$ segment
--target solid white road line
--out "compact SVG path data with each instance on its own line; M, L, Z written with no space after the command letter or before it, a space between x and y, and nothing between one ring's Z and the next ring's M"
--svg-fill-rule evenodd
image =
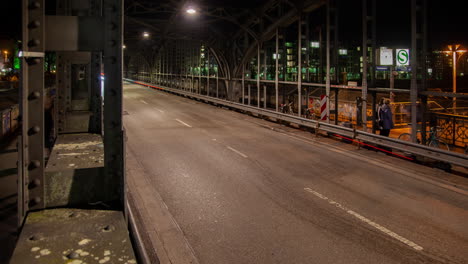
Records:
M227 146L227 148L236 153L244 158L248 158L248 156L237 150L229 146Z
M148 104L146 101L142 100L139 101L143 102L141 103Z
M175 119L175 120L188 127L192 128L193 127L188 124L178 119Z
M349 209L348 209L339 203L330 199L327 197L309 188L304 188L304 190L313 194L321 199L326 200L329 204L333 205L338 208L353 216L363 222L373 227L382 232L399 241L416 250L420 251L424 250L422 249L424 248L415 243L399 235L380 225L357 213Z

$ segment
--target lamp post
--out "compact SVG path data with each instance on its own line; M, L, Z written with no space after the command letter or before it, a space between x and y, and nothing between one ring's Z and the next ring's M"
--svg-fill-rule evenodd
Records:
M4 61L6 64L8 57L8 51L6 50L4 50L3 54L4 52Z
M461 54L460 55L458 58L462 56L464 52L467 52L467 50L460 49L460 45L458 44L454 45L448 45L448 51L444 51L445 53L450 54L453 56L452 60L453 60L452 64L452 68L453 88L453 93L456 94L457 92L456 82L457 58L457 53ZM455 114L456 112L456 97L453 97L453 110Z

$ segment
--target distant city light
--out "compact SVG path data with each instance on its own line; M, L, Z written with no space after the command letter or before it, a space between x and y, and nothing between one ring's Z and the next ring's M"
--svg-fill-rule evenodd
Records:
M277 59L277 56L279 60L281 58L281 54L278 54L274 53L273 55L273 59Z
M310 44L312 48L319 48L320 47L320 43L318 42L313 41L313 42L310 43Z
M143 35L143 37L148 38L150 36L148 32L144 32Z
M126 49L126 45L123 45L122 48L125 49Z
M4 55L4 61L7 62L8 62L8 51L6 50L3 51Z
M347 55L347 49L339 49L339 55Z
M196 12L196 10L192 7L188 7L190 8L187 8L186 12L189 14L195 14Z

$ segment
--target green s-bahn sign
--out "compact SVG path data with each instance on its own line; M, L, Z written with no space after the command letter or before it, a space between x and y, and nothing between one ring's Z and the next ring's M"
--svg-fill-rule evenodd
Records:
M396 62L397 66L408 66L410 61L409 53L409 49L396 49Z

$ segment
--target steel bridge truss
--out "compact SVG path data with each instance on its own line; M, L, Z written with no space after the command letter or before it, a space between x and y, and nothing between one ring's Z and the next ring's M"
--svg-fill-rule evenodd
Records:
M357 104L348 98L360 96L363 101L360 117L352 115L357 120L361 119L363 123L359 128L368 142L385 142L393 146L398 140L381 138L375 134L375 125L377 100L395 93L406 94L410 97L412 142L416 142L418 102L424 112L426 108L428 92L426 83L427 29L426 0L413 0L407 5L411 10L411 49L411 68L416 70L418 74L412 74L411 89L379 88L375 84L376 60L376 0L362 0L362 44L360 48L362 59L361 85L348 85L343 77L338 74L340 67L338 57L338 21L340 0L329 1L298 1L294 3L287 1L270 1L255 10L253 14L240 13L234 17L228 8L211 9L207 7L201 11L204 15L237 25L238 29L229 31L230 35L211 34L207 36L201 34L199 38L188 33L178 32L173 25L174 32L168 31L155 41L146 46L130 47L124 51L126 60L124 70L125 77L147 83L178 90L184 93L208 97L249 107L254 107L259 111L272 111L279 113L282 104L293 103L293 112L290 118L303 119L323 94L326 99L326 120L319 123L338 125L345 119L347 106ZM429 149L421 145L421 150L408 142L400 142L396 149L404 150L404 146L415 151L409 152L460 165L466 165L466 158L455 154L433 155L440 150ZM320 68L315 77L303 69L311 65L312 61L310 41L313 34L320 39ZM311 12L318 10L325 13L324 26L317 28L310 24ZM297 64L290 66L297 70L292 75L285 70L289 65L289 56L294 57ZM288 30L292 28L297 34L295 40L289 36L287 41ZM217 29L206 21L202 26L213 32ZM287 42L292 40L295 44L295 53L291 53ZM422 129L425 130L427 115L422 115ZM142 5L138 5L141 10L152 11ZM138 14L130 12L126 15L131 17ZM244 23L238 23L240 17L244 18ZM427 140L423 134L423 143Z
M89 255L83 255L73 250L85 237L90 243L79 244L88 252L101 251L110 246L108 241L117 241L111 250L118 253L121 258L134 262L135 258L123 212L125 207L124 182L124 133L122 123L122 78L123 0L89 0L85 1L63 0L54 1L56 8L52 15L46 15L46 0L22 0L22 27L23 33L22 50L20 114L22 127L18 145L19 152L18 165L18 226L22 230L10 263L51 263L67 261L92 262L96 260ZM56 56L57 72L55 82L49 87L45 87L44 61L46 52ZM47 249L47 254L40 254L30 248Z

